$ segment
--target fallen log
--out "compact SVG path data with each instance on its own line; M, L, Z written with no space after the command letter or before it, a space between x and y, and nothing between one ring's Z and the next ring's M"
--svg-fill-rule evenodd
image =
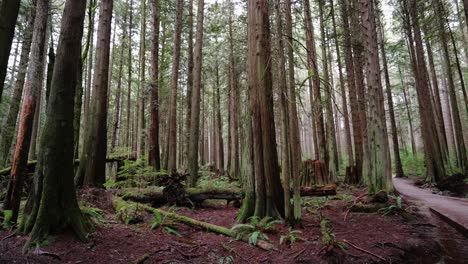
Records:
M189 217L166 211L154 208L144 204L139 204L139 206L148 212L155 214L159 214L172 220L189 226L202 229L213 233L222 235L234 238L236 238L236 232L232 230L225 227L216 225L209 223L200 221ZM274 248L272 244L266 241L262 240L257 240L256 246L262 249L266 250L270 250ZM120 204L125 203L131 204L133 202L124 201L116 196L114 199L114 203ZM248 237L243 237L242 241L248 242Z
M196 188L186 188L188 199L194 203L202 203L206 200L226 200L228 203L232 201L240 202L244 195L241 189L234 189L212 188L208 189ZM121 196L123 200L144 203L150 203L154 206L158 206L166 204L167 200L164 196L161 188L138 189L136 188L126 188L118 192L117 195ZM309 187L301 187L301 196L323 196L336 195L336 185L332 185Z
M196 204L200 204L207 200L226 200L228 203L232 201L240 202L243 197L243 192L239 189L232 189L212 188L208 189L194 188L187 188L186 190L188 198L192 203ZM156 188L142 189L138 190L137 188L126 188L116 194L121 196L123 200L128 201L132 201L142 203L150 203L154 206L158 206L166 204L167 200L163 193L163 188Z
M135 159L129 158L125 155L121 156L117 156L106 158L106 163L113 162L119 162L128 159L133 160ZM37 165L37 160L32 160L27 162L27 166L26 166L28 174L29 173L33 173L35 169L36 163ZM2 176L9 175L11 171L11 167L7 167L5 168L0 170L0 176ZM74 164L75 166L79 165L80 161L79 159L75 159L74 162Z

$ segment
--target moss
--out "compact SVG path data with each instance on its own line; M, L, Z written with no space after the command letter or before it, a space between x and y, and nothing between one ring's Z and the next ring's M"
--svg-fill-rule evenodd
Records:
M11 226L11 220L13 216L13 211L11 210L4 210L3 212L2 210L3 220L2 226L5 228L7 228Z

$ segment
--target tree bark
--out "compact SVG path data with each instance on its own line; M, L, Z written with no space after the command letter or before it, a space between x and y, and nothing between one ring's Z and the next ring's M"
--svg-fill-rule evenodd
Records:
M190 177L189 182L189 186L195 186L198 176L198 171L199 167L198 162L198 156L200 125L200 120L201 78L202 58L203 36L204 5L204 0L198 0L197 17L197 31L195 53L195 60L193 76L192 99L191 97L190 125L191 131L189 141L189 154L188 159Z
M107 151L107 130L108 86L111 30L112 20L113 0L101 0L98 30L96 52L96 58L95 69L93 77L93 91L91 115L88 117L89 121L89 127L85 134L83 150L80 164L75 179L75 186L85 186L102 187L105 181L105 162Z
M36 11L35 5L37 4L35 0L29 11L27 19L27 25L25 31L22 45L18 71L15 82L13 96L12 95L10 106L1 131L0 148L0 167L5 167L10 157L10 152L15 131L16 131L16 124L19 112L19 109L23 92L24 84L29 61L29 54L31 49L31 45Z
M177 167L176 163L177 151L177 94L178 84L179 68L180 60L181 38L182 27L183 9L183 0L177 0L176 7L176 18L174 36L173 57L170 90L169 108L168 131L168 161L167 166L170 173L176 172Z
M1 102L4 85L6 76L11 46L13 41L15 28L20 6L20 0L5 0L0 3L0 102Z
M47 109L47 117L41 138L40 152L38 166L34 179L35 184L28 201L32 206L32 211L25 210L21 230L31 235L25 247L27 248L43 241L52 233L67 228L72 229L77 237L82 240L86 240L83 219L78 204L73 183L73 137L68 136L73 134L74 95L76 86L80 55L84 15L86 7L86 1L74 1L68 0L65 4L60 37L58 46L50 96L50 103ZM38 0L39 7L42 0ZM38 14L36 21L40 18Z
M38 0L36 8L36 15L32 40L31 52L29 62L20 119L15 149L12 162L12 168L8 184L7 191L3 207L4 210L13 210L12 222L16 222L19 210L21 196L25 174L32 133L33 121L39 94L42 88L42 84L44 75L44 68L46 35L49 7L49 0Z
M141 8L142 16L140 36L140 65L139 69L140 73L138 87L139 92L138 113L138 120L137 148L137 158L139 158L144 154L145 144L146 127L145 116L145 107L146 89L145 85L146 61L146 47L145 43L146 37L146 0L141 1Z
M159 140L159 79L158 81L159 73L159 28L160 24L159 19L159 0L152 0L152 34L151 65L151 76L152 80L151 85L151 100L150 104L151 108L151 119L149 141L150 146L149 149L149 153L148 157L149 165L153 167L157 172L161 168Z

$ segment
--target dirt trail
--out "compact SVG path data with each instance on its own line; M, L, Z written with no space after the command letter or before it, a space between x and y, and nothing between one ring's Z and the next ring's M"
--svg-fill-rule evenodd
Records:
M398 178L393 178L393 182L396 189L403 195L413 200L417 200L422 202L433 211L452 222L456 225L458 225L457 229L465 229L463 230L459 230L467 235L468 231L468 199L462 198L450 197L433 194L427 189L422 189L414 186L411 180Z

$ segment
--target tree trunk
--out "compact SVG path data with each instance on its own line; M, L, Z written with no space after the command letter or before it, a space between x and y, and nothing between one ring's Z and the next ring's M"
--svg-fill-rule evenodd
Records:
M170 173L176 172L177 142L177 94L178 84L179 68L180 60L181 38L182 27L183 9L183 0L177 0L176 7L176 18L174 36L173 57L170 89L169 107L168 130L168 151L167 155L168 157L167 168Z
M65 4L61 30L50 96L50 103L47 109L47 116L42 135L38 165L34 179L34 188L31 192L28 203L32 204L32 211L25 211L21 230L31 235L25 247L26 248L46 240L50 233L59 231L64 228L71 228L80 240L86 240L83 219L79 208L73 183L73 137L69 136L73 134L74 95L76 86L80 55L84 16L86 7L86 1L74 1L68 0ZM40 20L39 9L36 21ZM38 0L38 8L40 5L41 0Z
M200 125L200 110L201 78L202 58L203 36L204 4L204 0L198 0L197 26L197 30L195 54L195 59L192 92L190 118L190 127L191 129L189 141L189 153L188 160L190 177L189 180L189 186L195 187L198 176L198 171L199 167L198 160L198 156Z
M93 91L91 115L88 117L89 121L89 125L85 135L82 155L80 159L81 161L75 179L75 186L85 186L102 187L105 181L105 162L107 150L107 130L108 88L110 48L111 29L111 25L113 5L113 0L101 0L98 30L96 52L96 63L93 78Z
M399 144L394 109L393 97L392 95L390 79L387 60L385 46L385 37L383 25L380 19L380 11L377 18L379 28L380 40L380 48L382 59L383 70L384 74L386 90L387 101L390 120L391 126L392 139L394 159L395 173L397 178L404 177L404 174L401 161Z
M138 120L137 148L137 158L139 158L144 154L145 144L146 127L145 116L145 105L146 89L145 85L146 61L146 47L145 43L146 37L146 0L141 1L141 8L142 16L140 38L140 66L139 70L140 72L138 88L139 92L139 98L136 99L139 100L138 107Z
M3 210L13 210L12 222L16 222L18 214L24 179L32 133L32 129L36 107L41 89L44 75L44 68L46 35L49 7L49 0L38 0L36 8L36 17L35 19L31 50L23 100L15 149L12 164L12 169L5 199L3 206Z
M368 96L367 96L369 108L367 116L368 117L367 124L368 142L366 152L370 170L367 172L369 176L368 189L370 193L374 193L380 190L392 191L393 189L390 160L390 156L388 144L388 138L386 126L383 91L381 81L379 58L379 54L374 4L374 0L360 0L360 9L363 27L363 32L365 43L365 52L367 59L367 88Z
M131 117L131 102L132 80L132 48L133 50L132 42L132 38L133 16L133 0L129 0L129 4L128 11L129 15L128 34L129 34L128 41L128 53L127 64L128 70L127 83L126 118L126 130L125 145L129 153L133 153L132 146L131 135L131 128L132 124Z
M309 74L312 79L312 84L310 92L311 100L311 106L315 124L316 138L315 144L318 151L316 154L316 158L326 161L328 164L327 145L324 129L324 121L322 109L323 108L320 87L320 78L318 68L315 44L314 30L311 15L309 0L304 0L304 20L306 32L306 42L308 61Z
M268 5L269 2L264 0L256 0L254 1L249 1L248 10L248 20L249 52L248 56L249 74L248 78L252 93L250 98L253 111L253 137L255 188L255 206L254 215L262 218L266 216L275 217L280 217L284 215L284 198L279 173L276 142L275 139L275 130L273 106L270 43L270 39Z
M18 71L15 82L13 96L12 95L10 106L1 131L0 148L0 167L5 167L10 157L10 152L15 131L16 131L16 124L19 112L19 109L21 101L25 79L29 61L29 54L31 49L31 45L36 11L35 5L37 4L35 0L29 11L27 19L27 24L24 35L23 40Z
M229 46L230 50L229 59L229 68L230 88L229 86L230 94L230 128L230 157L231 159L229 168L230 168L229 174L233 177L236 178L240 176L239 153L239 120L238 116L239 108L239 95L237 78L236 71L236 64L234 52L234 45L233 28L232 13L230 13L229 18ZM234 7L231 1L231 12L234 12Z
M417 152L414 135L413 122L411 112L411 103L410 98L408 93L407 95L406 83L404 80L407 78L403 76L400 66L399 68L398 66L400 78L404 99L405 107L407 114L409 124L410 132L410 138L412 153L413 156L415 156Z
M224 149L222 127L221 108L220 89L221 89L218 60L216 60L215 72L216 86L215 97L216 95L215 112L215 136L216 148L215 146L216 152L217 168L220 174L224 174Z
M20 6L20 0L5 0L0 3L0 103L4 86L7 70L11 46L13 41L15 28Z
M334 8L334 0L330 0L330 9L332 20L333 30L333 34L335 37L335 47L337 58L338 69L340 85L340 89L342 98L342 110L344 122L345 137L346 143L346 151L348 158L348 166L353 166L354 162L352 141L351 138L351 130L349 118L347 97L345 87L345 82L342 70L342 66L340 50L338 37L336 27Z
M187 66L187 93L186 97L187 109L187 113L185 121L185 131L184 136L185 140L184 144L183 161L184 167L190 168L190 155L189 151L191 142L190 141L191 134L194 132L191 128L191 114L192 94L194 83L193 70L194 72L193 33L193 0L188 0L188 12L189 10L188 19L188 35Z
M159 73L159 11L158 0L152 0L152 34L151 65L152 65L151 76L152 80L151 85L151 100L150 104L151 110L151 119L149 141L150 146L149 149L149 153L148 157L149 165L153 167L155 170L159 171L161 167L159 143L159 81L158 79Z
M94 46L94 38L95 16L96 0L90 0L88 8L89 27L88 32L88 40L86 48L88 52L87 63L86 86L85 88L84 103L83 117L84 117L83 131L83 135L86 135L88 128L89 124L90 110L90 105L92 94L91 96L92 76L92 71L94 62L94 58L93 56L95 47ZM85 143L83 140L83 146Z
M458 106L457 97L457 93L455 87L455 83L453 78L453 74L451 68L451 60L447 42L447 32L445 26L445 19L438 19L437 21L439 22L438 27L444 58L445 67L447 71L446 74L448 81L448 92L449 92L452 116L455 132L455 137L457 144L457 151L458 157L457 164L460 168L464 174L468 174L468 161L463 133L462 125L460 116L460 112ZM434 0L433 5L437 15L442 18L445 17L441 1L439 0ZM463 87L463 80L462 85Z

